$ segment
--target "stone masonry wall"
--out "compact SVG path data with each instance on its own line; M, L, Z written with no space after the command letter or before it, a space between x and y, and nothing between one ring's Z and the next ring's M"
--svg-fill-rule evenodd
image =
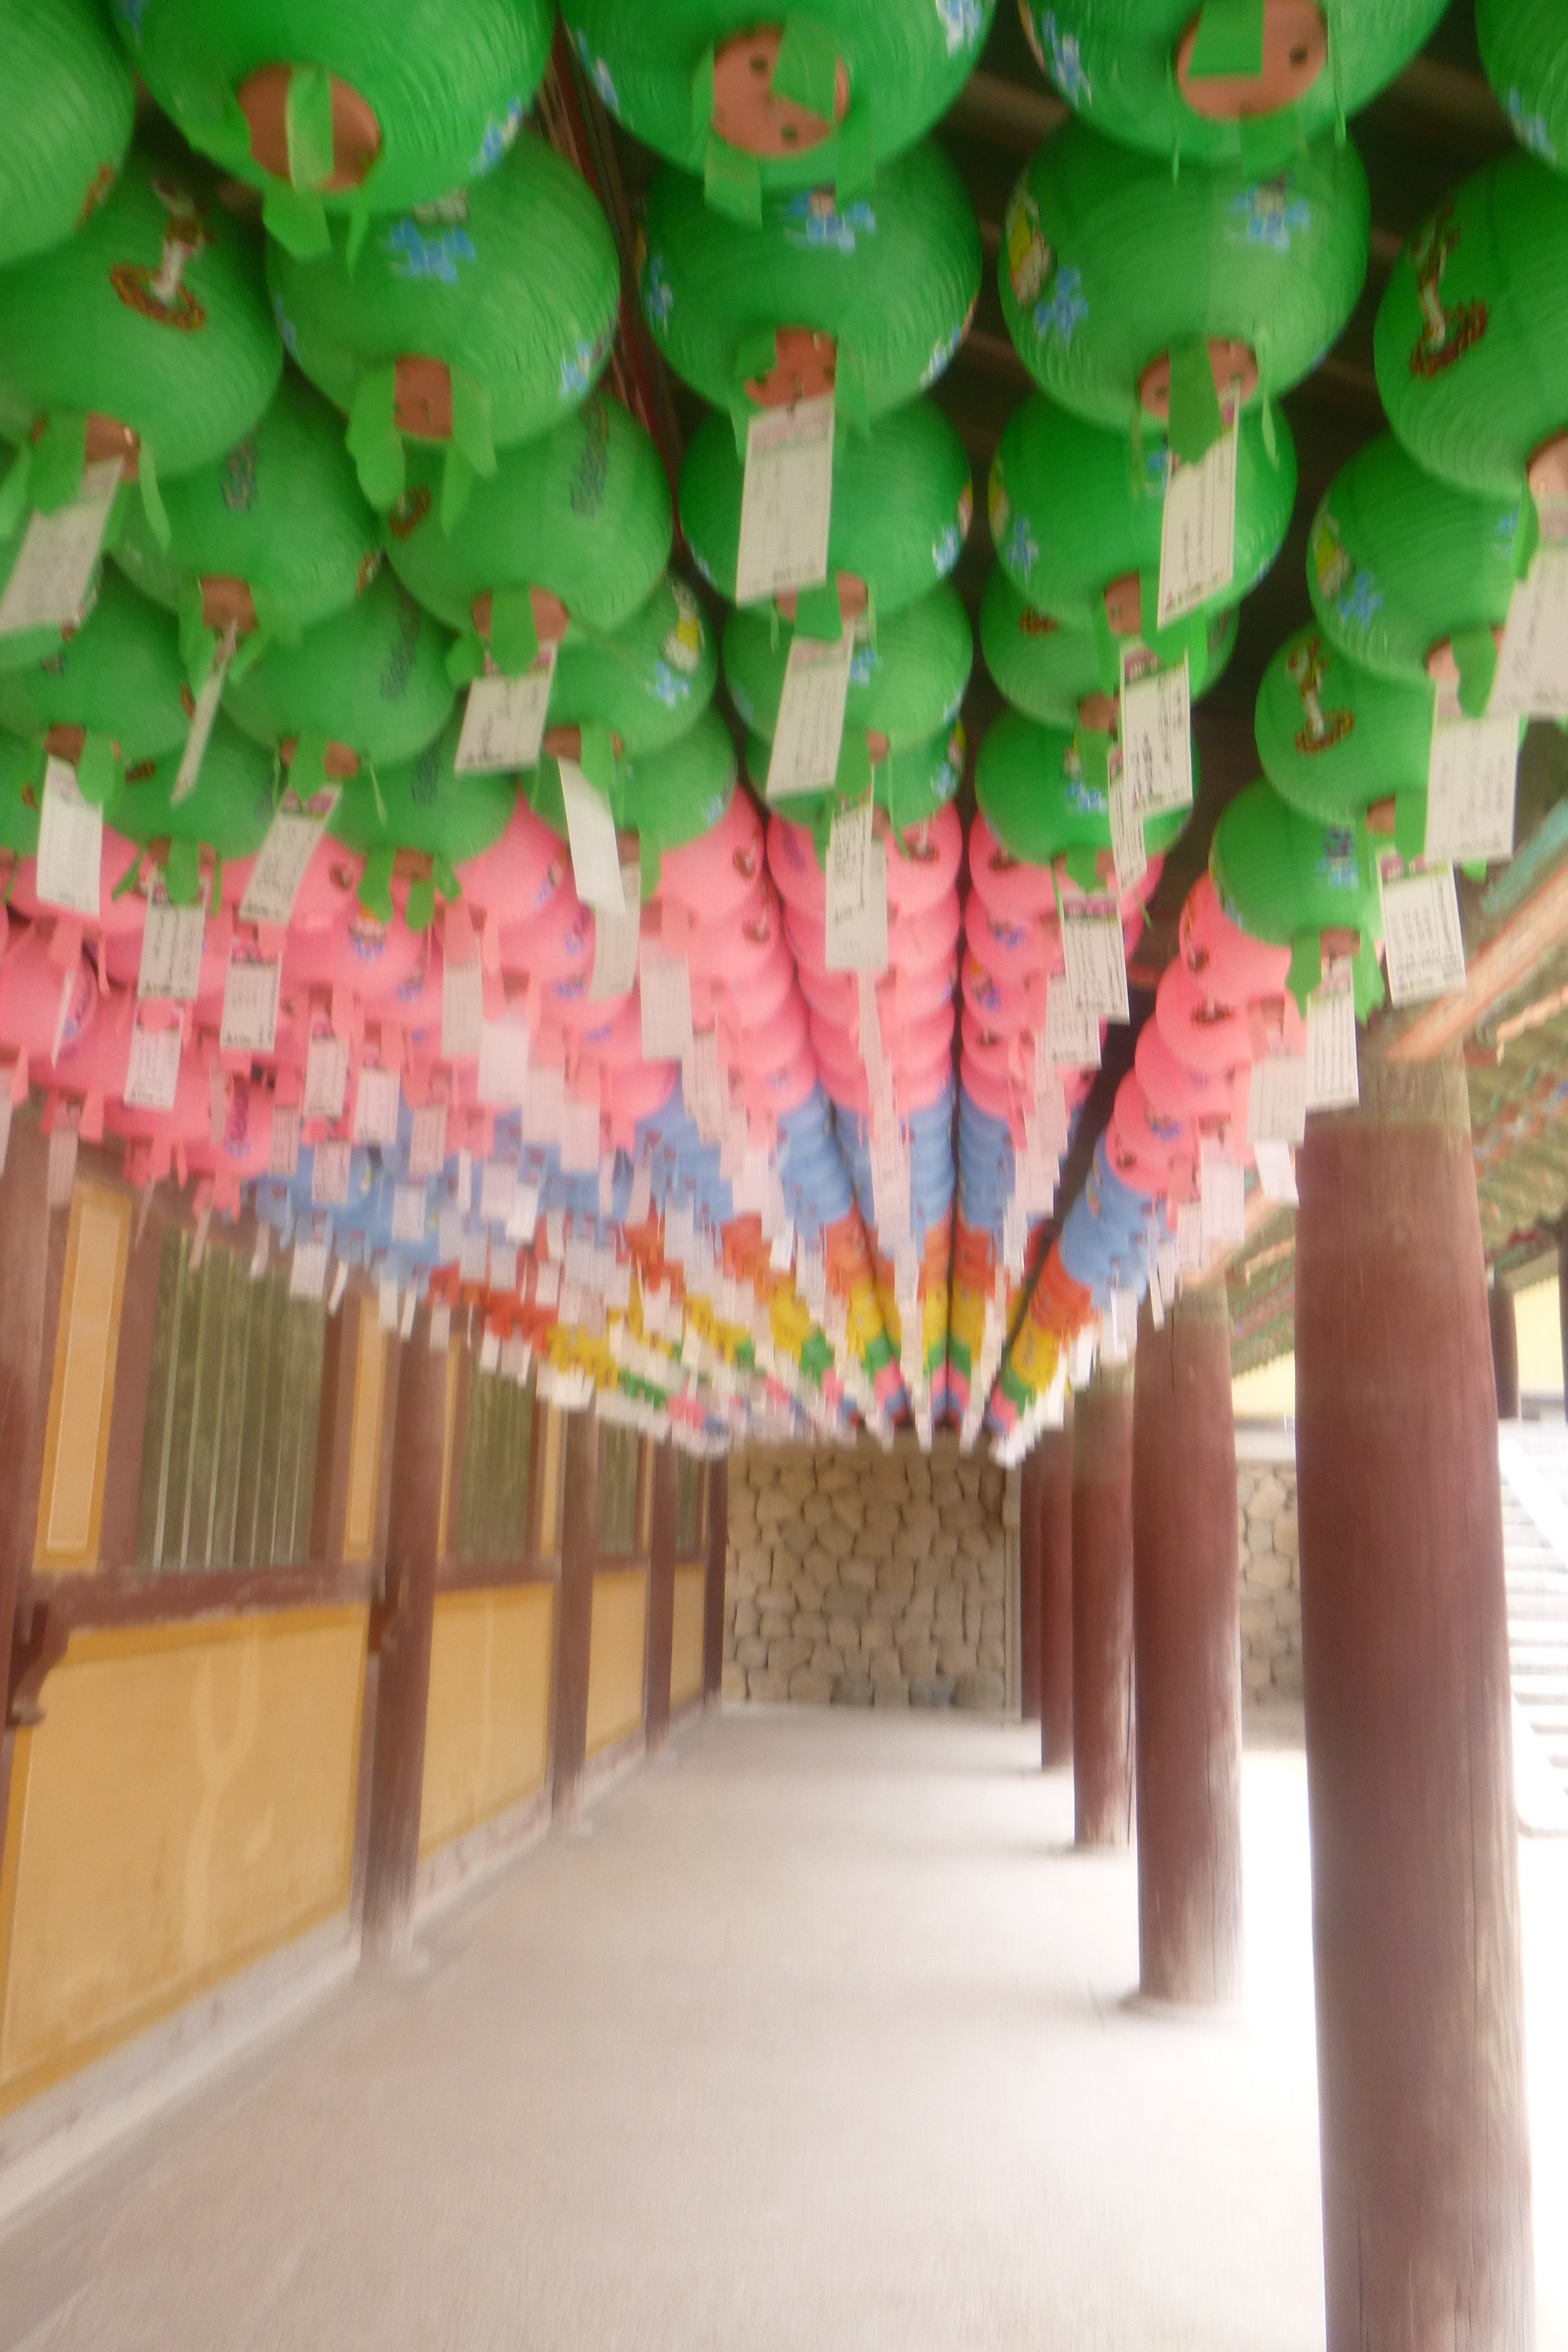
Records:
M1244 1702L1250 1706L1284 1698L1299 1699L1302 1692L1301 1615L1297 1507L1297 1475L1292 1454L1277 1453L1277 1458L1237 1458L1237 1487L1241 1580L1240 1616Z
M929 1457L903 1433L889 1454L866 1439L854 1448L752 1447L731 1454L722 1692L725 1699L1001 1710L1007 1695L1007 1566L1004 1531L1005 1473L977 1457L960 1458L955 1434L939 1432Z

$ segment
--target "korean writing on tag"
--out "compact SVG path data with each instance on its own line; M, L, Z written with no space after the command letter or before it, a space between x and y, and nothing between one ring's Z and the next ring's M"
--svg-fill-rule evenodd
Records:
M626 913L626 900L615 821L606 797L588 780L577 763L563 758L558 762L576 895L584 906L618 915Z
M413 1111L407 1171L411 1179L421 1180L437 1175L444 1166L446 1156L447 1109L446 1104L437 1103L420 1107Z
M1461 862L1510 856L1513 847L1517 776L1520 746L1517 717L1489 715L1478 720L1435 719L1429 759L1425 856Z
M1568 546L1545 545L1537 551L1526 580L1515 583L1488 712L1568 719Z
M83 799L73 768L51 755L47 760L39 823L36 887L40 903L94 920L100 915L103 815L100 808Z
M705 1143L720 1142L723 1132L728 1104L722 1071L719 1064L717 1033L711 1029L694 1034L691 1049L683 1066L682 1084L688 1108Z
M1060 926L1068 999L1080 1013L1100 1020L1126 1022L1130 1016L1124 950L1119 910L1113 900L1100 896L1063 903ZM1047 1034L1050 999L1047 993Z
M1306 1018L1308 1069L1306 1108L1309 1112L1356 1104L1359 1099L1359 1076L1352 970L1348 961L1338 961L1326 970L1320 983L1309 995Z
M522 1105L528 1090L531 1036L525 1019L509 1017L497 1020L482 1019L476 1089L479 1104L489 1107L517 1108Z
M855 627L851 622L837 641L816 640L795 631L790 644L766 782L766 797L771 801L826 789L835 782L842 744L847 691L855 642Z
M888 964L886 851L872 836L873 808L869 797L854 809L839 812L834 818L829 839L826 883L826 963L828 971L883 971Z
M530 1071L527 1095L522 1108L521 1130L523 1142L543 1145L559 1144L564 1115L564 1079L562 1068L536 1067Z
M1238 1244L1245 1239L1245 1173L1221 1145L1206 1139L1200 1149L1200 1201L1205 1249Z
M232 950L226 973L220 1032L222 1052L271 1054L275 1046L280 968L279 961L265 957L254 949L237 946Z
M170 797L170 807L181 806L195 788L237 644L237 630L232 623L227 629L196 698L192 721Z
M312 1036L309 1042L303 1089L302 1115L306 1119L334 1122L342 1117L345 1103L348 1069L348 1041L330 1033Z
M198 994L205 919L203 907L174 907L161 899L148 904L142 944L137 987L138 998L193 1003Z
M1238 422L1235 417L1198 465L1184 465L1172 454L1162 521L1157 624L1161 631L1227 589L1233 581L1238 435Z
M424 1242L426 1218L426 1197L425 1185L421 1182L395 1185L394 1194L390 1233L394 1243L417 1246Z
M463 1212L455 1204L448 1202L441 1204L437 1213L437 1244L438 1260L444 1265L459 1259L463 1243Z
M689 971L685 961L668 956L656 941L644 940L639 956L639 986L643 1057L648 1061L680 1059L689 1051L692 1036Z
M1186 654L1178 666L1167 669L1143 645L1123 641L1121 661L1121 709L1120 739L1122 772L1131 807L1142 818L1191 805L1194 798L1191 735L1190 668Z
M297 1173L300 1120L299 1106L276 1104L273 1108L269 1149L268 1173L275 1178L292 1180Z
M309 811L302 809L294 794L289 792L271 819L247 884L239 911L244 922L285 929L291 921L296 896L339 796L336 788L315 796Z
M1261 1142L1300 1143L1304 1138L1308 1092L1309 1065L1306 1055L1270 1055L1252 1066L1249 1076L1247 1122L1248 1141L1255 1147Z
M835 415L833 396L828 394L755 414L749 419L737 560L736 602L743 605L790 589L817 585L826 579L832 492Z
M488 1282L489 1238L483 1232L470 1233L464 1231L458 1252L459 1276L465 1285L483 1285Z
M329 1244L324 1240L300 1238L296 1244L290 1266L289 1292L291 1298L319 1301L325 1291L328 1263Z
M483 974L480 960L477 955L460 961L445 961L442 972L441 1053L444 1060L474 1059L481 1049L484 1021L483 1000Z
M640 869L635 863L622 866L621 877L626 911L620 915L607 909L596 910L594 919L595 936L594 961L587 992L592 1000L624 998L637 980L641 922Z
M532 1242L538 1217L540 1186L537 1181L517 1182L505 1223L506 1237L513 1243Z
M1146 873L1148 864L1142 815L1133 805L1124 772L1120 766L1119 756L1113 753L1112 769L1109 785L1109 803L1112 852L1119 894L1130 892Z
M1075 1003L1065 975L1053 975L1047 980L1045 1026L1037 1035L1035 1050L1035 1091L1037 1099L1047 1074L1062 1068L1100 1067L1101 1051L1100 1026L1098 1016L1083 1011Z
M356 1092L353 1134L354 1144L388 1147L395 1143L401 1095L399 1072L366 1064L361 1066Z
M485 1160L481 1169L479 1214L482 1223L507 1224L517 1189L517 1173L515 1164L510 1160Z
M539 760L559 649L554 642L542 646L531 668L518 678L498 675L489 668L470 684L453 767L456 774L505 772L534 767Z
M351 1146L344 1140L324 1140L316 1146L313 1156L311 1177L311 1198L314 1204L321 1206L344 1205L348 1198L350 1175Z
M73 628L79 625L121 472L121 461L114 457L85 467L77 497L51 514L33 511L0 600L0 637L42 627Z
M1202 1273L1206 1258L1204 1216L1200 1201L1181 1203L1177 1211L1175 1245L1177 1270L1180 1276Z
M1299 1205L1293 1155L1290 1144L1282 1139L1259 1139L1254 1147L1256 1166L1264 1197L1273 1203L1294 1206Z
M122 1093L126 1107L167 1113L174 1107L180 1070L182 1039L179 1028L149 1030L137 1021L132 1027L130 1055Z
M1386 969L1391 999L1397 1008L1418 1003L1464 987L1464 952L1453 868L1445 862L1429 867L1424 860L1402 861L1395 853L1386 853L1378 859Z

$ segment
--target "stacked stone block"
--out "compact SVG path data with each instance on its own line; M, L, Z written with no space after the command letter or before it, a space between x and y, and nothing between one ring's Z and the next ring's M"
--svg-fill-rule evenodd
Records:
M1237 1461L1237 1489L1241 1580L1240 1621L1244 1699L1249 1706L1300 1697L1302 1691L1301 1618L1296 1474L1293 1456L1282 1452L1281 1458Z

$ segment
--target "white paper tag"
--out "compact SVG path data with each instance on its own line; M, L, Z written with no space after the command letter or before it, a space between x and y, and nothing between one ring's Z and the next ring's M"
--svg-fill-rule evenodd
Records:
M517 679L488 672L470 683L459 739L453 763L455 773L509 772L535 766L539 761L558 652L557 644L543 646L530 670Z
M267 1271L270 1253L271 1229L266 1223L258 1223L249 1267L249 1281L258 1282Z
M1405 863L1390 852L1377 860L1383 908L1385 964L1391 998L1396 1008L1415 1004L1462 988L1465 979L1464 951L1453 868L1446 863L1428 868L1421 860Z
M479 1351L479 1370L487 1373L492 1373L499 1370L500 1353L500 1338L499 1332L487 1328L482 1335Z
M316 1206L340 1206L347 1203L350 1177L351 1146L347 1141L329 1139L317 1144L314 1150L311 1178L311 1201Z
M1109 785L1109 802L1112 852L1119 894L1125 894L1134 888L1146 872L1148 864L1142 816L1132 805L1124 772L1116 772L1115 760Z
M131 1047L122 1096L127 1107L158 1112L168 1112L174 1107L180 1069L182 1039L179 1028L151 1030L136 1022L132 1028Z
M41 903L95 920L100 913L103 817L101 809L82 798L73 768L50 755L47 760L39 825L35 887Z
M451 1328L451 1308L446 1302L437 1302L431 1307L428 1339L429 1347L433 1352L445 1353L449 1349Z
M424 1242L426 1219L426 1194L424 1183L399 1184L395 1187L391 1223L391 1234L394 1243L417 1247Z
M408 1171L411 1179L425 1180L439 1174L444 1167L446 1156L447 1106L441 1102L415 1108L412 1118Z
M583 906L620 915L626 911L615 820L606 799L587 779L575 762L563 758L559 765L575 890Z
M630 1192L625 1222L626 1230L636 1231L647 1223L651 1206L651 1169L647 1160L640 1160L634 1165Z
M1514 586L1488 713L1526 714L1542 718L1568 718L1568 547L1548 545L1537 550L1527 578Z
M400 1338L405 1341L412 1338L417 1299L414 1286L411 1282L404 1291L398 1328Z
M564 1076L561 1067L535 1067L530 1071L527 1094L522 1108L521 1129L523 1142L545 1145L559 1144L564 1114Z
M79 624L121 472L121 461L116 457L85 467L77 497L52 514L32 512L14 565L0 599L0 637L42 627L73 628Z
M481 1165L479 1215L482 1223L507 1225L517 1188L517 1173L514 1162L502 1159L487 1159Z
M272 1116L268 1171L271 1176L290 1181L297 1175L300 1121L299 1106L275 1104Z
M1185 1202L1177 1209L1175 1247L1178 1276L1202 1273L1206 1258L1204 1216L1200 1202Z
M1425 854L1428 858L1463 862L1511 856L1513 846L1519 741L1517 717L1508 715L1434 721L1429 761Z
M307 814L294 803L276 810L257 856L238 910L244 922L285 929L291 920L297 893L325 829L326 814ZM330 794L331 804L335 807L336 791Z
M736 602L743 605L790 589L818 585L826 580L831 511L835 416L833 395L827 394L754 415L749 418L737 561Z
M640 868L628 863L621 870L626 912L619 914L602 908L595 913L595 950L587 995L596 1001L623 998L637 980L641 922Z
M1080 1013L1100 1020L1126 1022L1130 1016L1124 950L1120 915L1115 904L1100 898L1065 903L1061 909L1061 933L1068 997Z
M886 849L872 838L872 804L869 799L851 810L839 812L833 819L826 864L825 961L828 971L881 972L888 964Z
M137 987L138 998L194 1003L198 993L205 919L202 906L176 907L158 899L148 904L142 937Z
M1142 644L1123 642L1121 663L1121 751L1123 777L1132 809L1142 817L1192 805L1193 787L1189 660L1184 654L1179 666L1166 669Z
M347 1040L331 1034L313 1035L309 1042L303 1087L302 1114L306 1119L335 1122L342 1118L345 1104L349 1058Z
M1308 1074L1306 1107L1309 1112L1353 1105L1359 1101L1359 1075L1352 968L1347 961L1330 966L1317 988L1309 994L1306 1018Z
M280 963L247 948L232 950L226 973L219 1043L223 1052L271 1054L275 1046Z
M473 1156L468 1148L459 1148L458 1154L458 1169L453 1195L465 1217L472 1206Z
M646 1061L682 1059L689 1051L693 1034L689 967L682 959L669 957L658 944L651 940L642 942L639 961L639 981L642 1055Z
M513 1244L532 1244L538 1215L540 1186L536 1181L517 1183L505 1224L506 1238Z
M399 1286L395 1276L383 1274L378 1281L378 1327L384 1332L395 1331L397 1328L400 1309Z
M355 1099L353 1137L354 1144L384 1148L395 1144L401 1096L399 1071L364 1064L360 1070Z
M842 747L847 697L855 644L855 627L851 622L837 641L815 640L795 632L790 645L766 783L766 796L770 801L826 790L833 784Z
M562 1276L560 1265L552 1262L546 1262L536 1265L534 1294L535 1303L542 1307L555 1307L559 1301Z
M588 1172L598 1169L601 1108L596 1100L585 1100L569 1094L564 1100L560 1148L563 1172Z
M1290 1144L1283 1139L1265 1138L1258 1140L1254 1147L1256 1166L1264 1197L1273 1203L1299 1206L1293 1155Z
M1164 1303L1162 1295L1157 1273L1151 1260L1151 1278L1148 1292L1148 1297L1152 1326L1156 1333L1163 1330L1165 1319Z
M792 1220L786 1218L773 1237L770 1250L770 1265L772 1270L783 1274L789 1274L794 1263L796 1242L795 1230Z
M491 1238L489 1284L492 1291L506 1293L516 1292L518 1277L518 1252L515 1245L500 1239Z
M1299 1145L1304 1139L1307 1107L1309 1066L1306 1055L1270 1055L1251 1066L1248 1089L1247 1136L1251 1145L1274 1141Z
M455 1203L446 1202L441 1205L437 1213L437 1258L442 1265L457 1262L460 1257L463 1245L463 1213Z
M1101 1045L1100 1018L1080 1009L1074 1001L1066 975L1053 975L1047 980L1045 1027L1036 1039L1035 1094L1038 1100L1045 1073L1064 1068L1100 1067Z
M1184 466L1173 456L1162 520L1157 625L1162 630L1226 590L1233 581L1238 426L1235 418L1197 466Z
M442 967L442 997L441 1052L444 1060L474 1059L480 1052L484 1022L483 1003L483 974L480 960L477 955L458 963L447 960Z
M682 1068L682 1087L688 1108L705 1144L720 1143L724 1131L728 1104L724 1079L719 1060L716 1031L710 1029L694 1034L692 1045Z
M483 1107L521 1108L528 1091L531 1035L525 1019L508 1017L498 1020L482 1019L476 1084L478 1099Z
M195 789L236 646L237 634L232 623L226 633L195 700L192 721L170 797L171 807L180 806Z
M319 1301L325 1292L328 1260L328 1243L324 1240L301 1238L296 1242L290 1266L289 1290L291 1298ZM347 1268L342 1269L345 1285Z
M1176 1238L1161 1238L1156 1244L1154 1255L1158 1277L1158 1286L1163 1304L1168 1307L1174 1301L1178 1292L1180 1270Z

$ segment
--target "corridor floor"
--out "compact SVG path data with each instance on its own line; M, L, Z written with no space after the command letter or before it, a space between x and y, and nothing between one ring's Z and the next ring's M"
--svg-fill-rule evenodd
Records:
M712 1717L500 1878L427 1927L413 1969L360 1981L0 2239L0 2348L11 2352L948 2352L948 2347L1303 2352L1322 2341L1304 1769L1299 1745L1256 1744L1246 1767L1248 2002L1240 2019L1196 2023L1125 2006L1136 1972L1135 1879L1131 1858L1073 1855L1069 1779L1028 1769L1035 1734L961 1719L796 1710ZM1545 2218L1568 2210L1568 1844L1523 1848L1543 2352L1568 2352L1568 2238Z

